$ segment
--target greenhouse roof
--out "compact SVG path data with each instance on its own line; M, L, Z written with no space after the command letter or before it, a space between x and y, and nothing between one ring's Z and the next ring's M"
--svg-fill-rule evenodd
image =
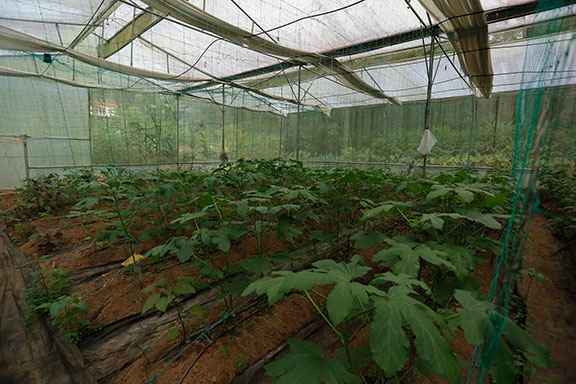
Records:
M486 0L451 1L447 0L425 0L406 2L397 0L104 0L0 0L0 75L41 78L84 87L182 94L229 105L269 111L294 112L299 98L304 108L326 109L388 102L397 103L426 98L428 49L434 33L436 56L433 98L475 95L488 97L492 93L518 89L521 81L526 43L543 45L552 34L546 20L562 20L561 29L554 29L554 39L563 40L575 27L573 1L559 2L560 7L538 14L536 1ZM239 98L223 96L222 85L251 96ZM301 84L301 95L294 89L297 83Z

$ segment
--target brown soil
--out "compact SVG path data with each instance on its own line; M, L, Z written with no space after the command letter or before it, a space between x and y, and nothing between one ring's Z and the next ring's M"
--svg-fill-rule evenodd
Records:
M529 237L524 254L523 268L534 268L550 280L549 282L541 282L536 279L533 280L526 302L527 308L527 326L534 338L546 346L556 367L548 370L543 370L537 376L530 379L531 384L548 382L545 378L559 384L569 384L576 383L576 303L575 299L576 285L576 251L574 247L567 247L558 239L554 236L549 221L537 213L533 218L529 231ZM519 285L519 293L525 295L529 282L529 276L520 274Z
M143 273L143 279L141 283L135 276L130 276L127 271L112 270L83 286L77 287L80 291L88 293L84 299L89 306L89 317L98 326L104 326L131 315L140 313L143 303L146 299L146 295L141 290L159 279L165 277L174 281L179 275L198 276L200 272L198 268L191 269L179 263L172 263L164 267L162 271L154 271L155 267L147 268L145 263L143 267L153 273ZM232 246L229 252L229 260L231 265L246 257L257 253L257 246L254 239L246 239ZM278 252L286 245L272 233L265 233L264 238L264 252ZM144 253L154 246L150 241L136 244L136 252ZM219 267L223 267L225 260L221 258L214 263ZM122 250L114 249L115 254L122 254ZM125 252L122 261L129 256Z
M141 283L118 265L130 255L128 244L121 244L102 249L93 242L97 233L107 225L96 222L82 227L80 219L42 218L31 222L36 231L20 248L28 256L52 255L47 268L64 268L68 273L109 263L115 264L99 276L77 286L77 290L86 293L84 297L90 308L88 316L95 326L103 327L140 312L145 298L141 290L161 277L175 279L180 275L199 275L199 270L187 268L178 263L169 263L161 269L141 263L145 273ZM156 383L177 383L200 353L201 355L185 378L182 383L215 384L230 383L242 369L253 364L318 317L316 310L303 295L292 294L275 305L265 313L256 313L252 309L231 322L250 316L236 330L228 332L227 325L215 329L210 336L215 342L200 340L187 350L158 377ZM573 302L573 293L576 288L575 254L573 249L563 249L563 244L554 237L548 221L536 214L530 228L530 236L524 256L524 268L535 268L553 281L544 284L535 280L532 284L527 303L527 325L532 334L549 349L553 360L558 364L557 368L542 373L557 383L576 383L576 328L573 324L576 318L576 306ZM147 354L148 360L141 354L121 371L103 380L107 383L142 383L161 370L171 358L169 352L179 350L179 346L163 335ZM258 252L254 239L245 239L233 244L229 254L231 264ZM472 359L473 347L466 342L462 333L458 332L451 343L456 354L466 362ZM492 275L492 262L478 263L474 276L482 283L482 293L486 295ZM266 252L279 252L290 247L271 232L265 235ZM210 323L218 319L225 309L222 303L217 303L206 312L205 321ZM352 347L368 343L369 327L360 327L353 339ZM160 243L156 239L135 244L134 251L142 254ZM448 382L438 377L431 381L419 375L412 383L444 384ZM372 268L371 258L378 249L356 251ZM13 196L0 197L0 210L11 208ZM525 292L528 281L527 276L521 275L519 285L521 293ZM330 287L321 287L323 295L330 293ZM191 327L202 328L201 322L192 322ZM532 378L530 383L541 383L540 379ZM221 257L217 262L220 267L225 263ZM334 351L329 347L326 352L331 355ZM315 296L317 302L322 303L321 297ZM462 369L463 379L468 369Z
M234 334L229 333L218 339L201 355L185 378L183 383L205 384L230 383L239 370L254 363L269 351L291 336L317 316L316 311L313 306L304 296L294 294L276 304L270 313L253 317L252 321L245 321ZM127 384L146 382L166 362L161 360L149 366L144 358L140 358L134 363L110 380L110 384L122 383ZM204 342L198 342L182 354L180 358L173 362L166 371L159 376L156 382L160 384L177 383L201 351L208 345ZM160 348L148 357L152 360L162 355L164 348Z

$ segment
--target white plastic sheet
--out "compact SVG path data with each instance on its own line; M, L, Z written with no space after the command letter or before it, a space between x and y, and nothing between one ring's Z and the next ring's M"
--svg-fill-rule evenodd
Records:
M434 147L438 140L436 139L429 129L425 129L419 146L417 150L417 151L423 155L427 155L431 153L432 148Z

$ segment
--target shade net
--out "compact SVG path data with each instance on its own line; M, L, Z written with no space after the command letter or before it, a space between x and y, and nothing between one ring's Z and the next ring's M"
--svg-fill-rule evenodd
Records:
M449 36L439 29L432 60L431 37L412 33L442 20L428 19L421 3L412 1L413 10L390 1L345 2L291 1L279 6L266 2L237 1L189 2L200 11L219 19L211 30L194 27L190 13L160 17L160 11L144 2L87 1L76 4L52 0L35 3L7 0L0 16L1 28L42 46L46 51L0 50L0 153L2 187L15 187L26 177L53 172L70 172L79 167L123 166L140 168L171 167L216 163L223 158L297 158L310 165L401 166L408 162L424 163L417 149L424 131L429 61L433 61L429 127L438 142L427 157L428 168L518 166L516 149L523 139L515 132L528 107L517 108L519 96L536 98L545 88L550 107L550 124L542 160L554 165L567 165L574 157L573 115L575 68L570 48L576 23L574 7L563 2L542 3L538 11L499 19L497 8L527 3L507 1L480 1L487 15L493 78L491 98L481 97ZM218 36L221 22L275 44L276 55ZM330 52L340 64L303 62L296 66L291 58L296 50L315 54ZM543 66L544 58L531 52L542 50L564 64ZM66 49L72 49L86 56L67 54ZM374 50L374 40L382 44ZM340 49L353 46L353 51Z

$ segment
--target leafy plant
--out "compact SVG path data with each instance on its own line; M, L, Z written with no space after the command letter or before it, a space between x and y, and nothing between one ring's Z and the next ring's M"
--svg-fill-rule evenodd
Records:
M185 308L181 303L181 299L179 296L196 293L194 285L195 277L181 275L174 284L170 284L169 280L165 278L160 279L143 290L144 293L154 292L147 297L142 310L142 314L146 313L150 309L154 308L165 313L170 305L174 306L177 314L177 319L180 327L169 329L168 336L175 339L179 338L182 344L187 341L187 333L186 326L187 320L198 315L199 312L197 307L191 307L188 311L188 318L184 312Z

